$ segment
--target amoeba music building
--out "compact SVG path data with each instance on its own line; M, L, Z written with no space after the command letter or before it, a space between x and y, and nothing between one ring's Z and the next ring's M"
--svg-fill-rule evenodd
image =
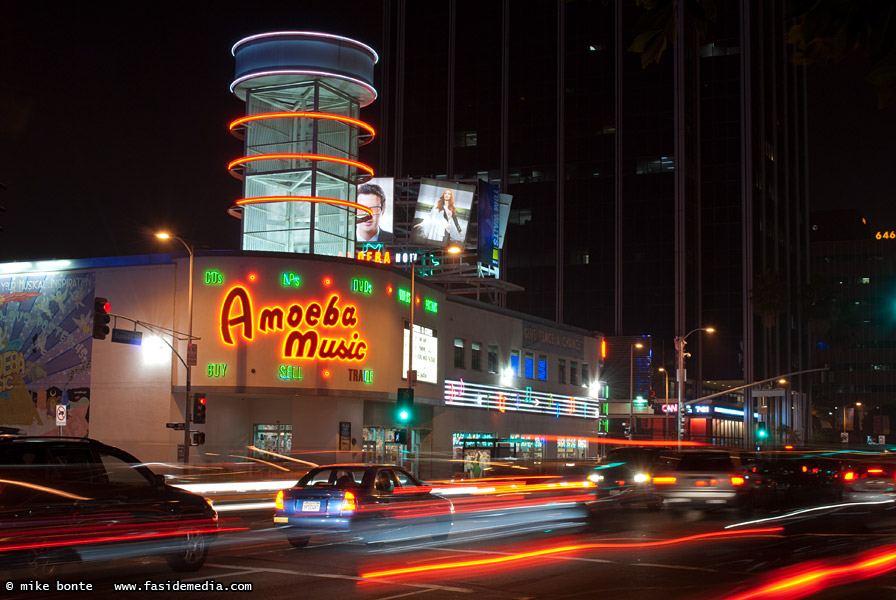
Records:
M349 259L223 251L194 254L192 334L197 338L197 364L191 369L191 391L207 396L207 421L191 428L205 432L205 445L190 450L190 463L229 461L234 455L272 459L282 454L320 464L332 461L401 461L428 478L462 471L464 459L485 462L499 457L564 458L595 456L605 392L600 385L602 336L448 294L416 278L414 322L415 416L406 445L396 443L395 405L397 390L406 386L410 285L409 274L394 267ZM145 461L175 462L182 456L184 433L166 428L166 422L183 422L186 368L167 343L186 358L186 341L176 341L165 331L189 332L189 257L184 253L0 266L1 310L7 384L0 423L34 434L86 435L129 450ZM92 338L93 297L109 299L114 328L142 332L141 346ZM58 403L70 404L70 422L60 429L50 416Z

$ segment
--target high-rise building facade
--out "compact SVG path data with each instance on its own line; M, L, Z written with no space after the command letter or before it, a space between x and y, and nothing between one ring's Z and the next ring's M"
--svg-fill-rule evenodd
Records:
M422 5L400 1L383 5L381 37L365 39L381 50L380 99L369 110L381 136L360 154L381 172L402 176L487 180L514 197L502 255L503 277L527 290L507 296L508 307L617 336L651 335L654 361L645 368L676 367L672 339L711 325L714 335L696 333L687 339L688 400L712 391L806 369L806 335L799 309L800 290L808 281L805 71L791 62L783 2L741 2L720 4L718 15L702 24L681 11L677 38L654 63L641 66L645 54L630 51L644 13L633 3L578 0L517 3L450 1ZM782 412L774 421L805 432L807 425L775 405L767 410ZM799 391L804 383L798 378L788 384ZM628 380L609 387L628 391ZM750 392L746 392L747 414L752 415Z

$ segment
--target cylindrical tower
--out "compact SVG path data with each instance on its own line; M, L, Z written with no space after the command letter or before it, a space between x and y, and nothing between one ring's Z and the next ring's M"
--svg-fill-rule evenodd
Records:
M377 52L362 43L340 36L311 32L274 32L250 36L233 45L237 73L230 90L246 104L246 116L232 122L229 129L244 141L244 155L227 165L231 174L243 181L243 196L229 212L242 219L241 249L247 250L345 256L354 251L356 210L371 210L355 203L356 185L374 174L372 168L358 161L358 147L373 139L374 128L358 119L361 108L373 102L377 94L372 84Z

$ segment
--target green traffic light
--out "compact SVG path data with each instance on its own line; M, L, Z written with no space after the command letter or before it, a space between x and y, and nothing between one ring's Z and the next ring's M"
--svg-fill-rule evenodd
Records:
M409 412L406 410L400 410L398 414L399 419L402 421L407 421L409 418Z

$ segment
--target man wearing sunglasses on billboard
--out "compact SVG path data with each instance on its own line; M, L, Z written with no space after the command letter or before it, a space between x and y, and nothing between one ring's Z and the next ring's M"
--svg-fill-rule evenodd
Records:
M357 197L357 203L371 209L372 214L362 211L357 211L356 222L356 241L360 243L367 242L390 242L394 241L393 233L380 228L380 220L386 208L386 196L382 187L376 184L365 183L358 186Z

